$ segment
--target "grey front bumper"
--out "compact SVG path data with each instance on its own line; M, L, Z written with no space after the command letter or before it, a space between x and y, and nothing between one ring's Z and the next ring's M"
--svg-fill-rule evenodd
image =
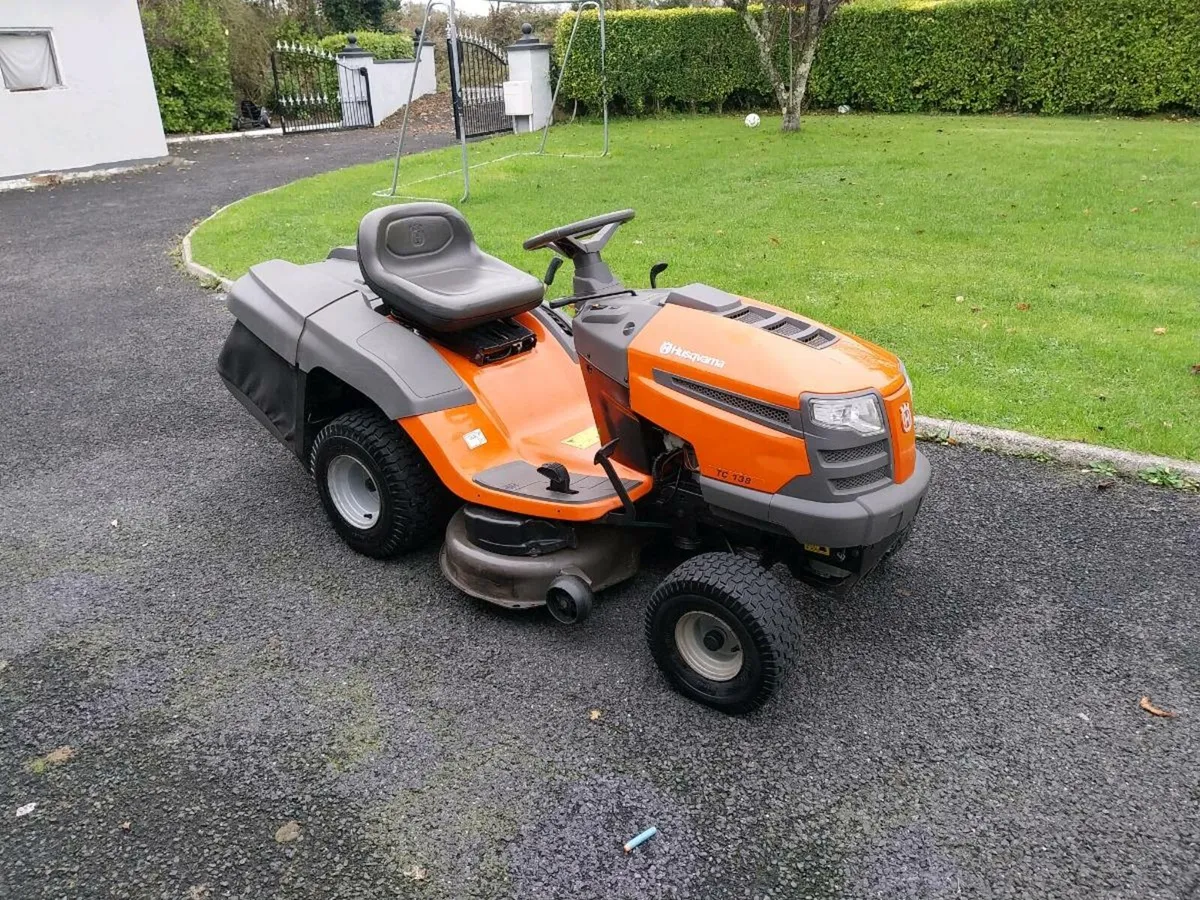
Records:
M918 451L914 472L904 483L890 485L843 502L822 502L752 490L704 476L699 477L703 497L717 515L725 514L733 520L767 522L791 534L798 542L833 547L854 547L875 544L905 528L914 518L930 482L931 468L925 456Z

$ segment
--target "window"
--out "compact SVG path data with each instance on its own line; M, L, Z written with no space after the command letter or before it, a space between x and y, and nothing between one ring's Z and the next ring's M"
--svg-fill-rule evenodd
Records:
M49 31L0 31L0 75L7 90L14 91L42 90L61 86L62 84Z

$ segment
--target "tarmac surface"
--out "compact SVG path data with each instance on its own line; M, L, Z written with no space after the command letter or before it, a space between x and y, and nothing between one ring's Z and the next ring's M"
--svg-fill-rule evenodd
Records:
M1200 897L1200 497L1122 482L1101 491L1094 476L1041 463L927 444L936 478L909 548L885 571L841 601L796 592L805 627L803 660L777 700L749 718L727 718L674 695L654 669L642 637L643 600L675 561L665 552L649 556L642 576L604 596L586 626L567 630L540 613L507 615L462 597L441 580L433 548L389 565L353 555L332 534L305 471L224 391L213 365L231 321L220 297L180 273L171 253L191 224L225 202L309 174L388 155L394 135L368 132L181 146L193 165L0 197L0 382L8 409L0 449L0 897L707 898ZM652 824L660 834L628 856L620 844ZM1138 708L1141 695L1179 716L1159 719Z

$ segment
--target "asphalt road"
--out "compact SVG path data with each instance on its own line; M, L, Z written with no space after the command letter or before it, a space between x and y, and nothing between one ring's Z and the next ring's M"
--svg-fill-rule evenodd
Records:
M190 223L226 201L312 172L386 155L391 135L353 134L200 146L184 151L196 164L101 182L0 196L0 381L7 407L0 454L0 897L423 897L883 897L1200 897L1200 498L1125 483L1100 491L1093 477L1036 462L929 446L936 480L906 554L851 598L837 602L797 593L807 631L803 663L778 700L748 719L725 718L673 695L653 668L641 636L642 601L672 560L652 557L643 575L605 598L584 628L562 629L540 614L501 614L458 595L440 580L433 550L387 565L353 555L331 533L303 469L228 396L213 368L230 320L220 299L180 274L169 253ZM620 842L652 824L661 834L628 857ZM1143 693L1179 718L1154 718L1137 707ZM61 746L74 752L61 762L38 760Z

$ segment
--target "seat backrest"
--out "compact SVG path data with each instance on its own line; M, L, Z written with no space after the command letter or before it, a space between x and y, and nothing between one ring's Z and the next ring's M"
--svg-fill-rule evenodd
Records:
M477 252L472 231L467 221L458 210L446 204L430 202L391 205L372 211L362 219L358 233L358 254L366 276L370 281L375 266L394 274L416 273L434 267L441 268L449 264L451 256L462 256L464 262Z
M540 280L485 253L476 245L468 221L453 207L439 203L425 202L386 207L369 212L361 221L357 239L358 262L364 281L399 318L435 332L461 330L483 322L509 317L538 305L545 291Z

